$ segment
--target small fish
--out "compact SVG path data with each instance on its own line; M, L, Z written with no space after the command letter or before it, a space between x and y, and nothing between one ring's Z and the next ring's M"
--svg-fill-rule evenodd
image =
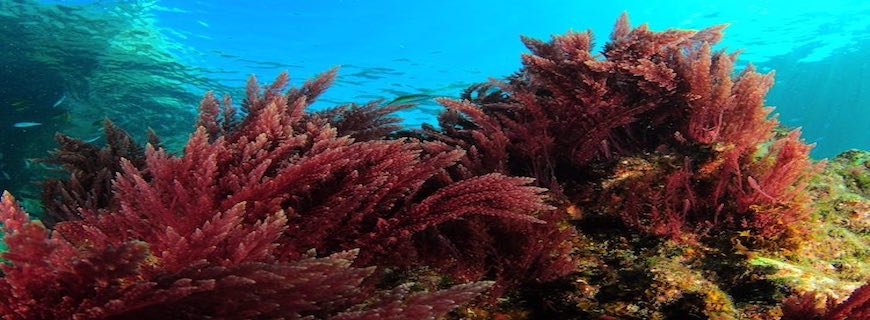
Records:
M42 125L42 123L34 122L19 122L14 124L13 123L13 127L18 128L25 128L37 126Z
M25 169L37 168L42 169L49 169L49 167L43 160L36 158L28 158L24 160Z
M434 98L435 96L427 94L409 94L407 95L403 95L398 97L385 104L388 105L400 104L411 103L416 103Z
M23 100L20 100L13 102L12 105L15 111L18 112L26 112L29 107L30 107L29 102Z
M56 108L58 106L62 103L63 103L66 98L66 97L65 93L62 97L53 104L52 108Z

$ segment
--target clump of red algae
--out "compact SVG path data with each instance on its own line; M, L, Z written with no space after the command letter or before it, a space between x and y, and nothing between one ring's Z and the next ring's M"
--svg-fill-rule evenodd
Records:
M9 195L4 197L5 226L13 233L4 280L24 281L15 285L0 285L0 294L35 287L17 264L37 260L21 248L41 248L51 254L50 266L111 267L122 275L92 279L72 271L70 278L98 283L101 299L131 288L130 301L148 301L148 311L159 315L162 303L196 313L266 315L286 314L364 318L385 314L431 316L468 319L596 318L603 319L773 319L794 314L836 317L866 313L868 289L853 291L870 279L866 154L855 150L826 163L812 161L798 130L782 130L763 101L774 75L758 73L751 65L734 76L736 55L710 49L721 39L723 25L701 30L650 31L645 24L632 29L625 14L619 18L602 55L592 54L591 32L570 32L545 41L523 38L531 53L523 56L523 69L505 81L472 86L458 100L438 99L447 109L439 118L440 127L397 133L389 114L404 107L373 104L344 106L315 114L302 111L331 82L332 71L282 95L284 75L263 91L250 81L242 122L234 115L228 99L221 103L210 94L202 101L199 128L179 158L152 147L129 151L86 149L108 157L96 167L78 167L93 185L112 183L115 190L93 196L74 182L57 182L51 194L57 213L59 239L36 223L27 223ZM120 300L88 309L88 293L58 291L67 309L35 308L31 300L0 306L1 313L51 312L104 314L136 310ZM292 270L330 280L328 296L318 296L318 286L307 282L261 288L263 277L291 279ZM225 293L233 294L252 303L217 307L202 302ZM164 234L148 231L139 215L168 225ZM182 245L205 258L186 268L191 257L170 249ZM167 219L179 209L197 213L195 221ZM170 301L152 300L154 287L170 295ZM457 308L491 287L488 297ZM108 159L117 153L134 155L133 161ZM220 247L221 259L204 254ZM244 249L226 245L227 241L246 244ZM282 300L270 291L299 298ZM119 221L130 230L113 228Z

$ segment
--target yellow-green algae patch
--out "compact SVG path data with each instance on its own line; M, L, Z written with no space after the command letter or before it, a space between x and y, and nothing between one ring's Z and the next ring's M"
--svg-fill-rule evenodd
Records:
M814 212L811 218L814 231L796 249L776 252L758 252L750 258L750 264L757 266L769 268L774 271L767 277L788 287L797 293L814 292L821 298L830 297L838 301L845 299L852 291L870 280L870 202L866 187L861 182L866 177L870 177L870 153L864 151L850 150L838 156L830 161L823 172L813 179L810 190L814 199Z

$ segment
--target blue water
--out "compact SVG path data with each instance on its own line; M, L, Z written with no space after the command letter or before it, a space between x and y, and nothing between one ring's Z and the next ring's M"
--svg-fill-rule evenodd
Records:
M519 68L519 52L526 52L517 37L521 34L541 38L566 31L593 29L599 47L604 43L617 16L626 10L634 24L647 22L655 31L673 27L696 29L723 23L729 23L722 46L730 50L741 49L743 63L750 61L763 70L777 70L777 83L768 97L768 104L774 107L785 125L802 127L807 141L819 143L812 154L817 158L831 157L848 148L870 149L870 86L867 58L870 54L870 1L598 1L449 1L258 1L253 4L237 5L230 1L164 1L156 11L160 26L173 30L173 39L192 50L185 55L185 62L225 71L214 76L230 87L241 87L247 75L253 73L267 80L286 68L297 81L335 65L341 65L340 81L326 96L326 103L357 101L372 97L387 97L420 92L455 95L465 84L507 75ZM404 116L409 126L430 121L437 105L425 103Z
M625 10L634 26L647 21L652 29L681 28L697 29L728 22L722 49L741 49L740 64L753 63L761 70L777 70L776 83L767 100L785 126L802 127L806 141L818 143L812 154L816 158L831 157L849 148L870 149L870 65L870 1L728 1L405 1L17 1L0 1L0 135L0 189L13 189L33 179L28 170L54 146L52 135L58 130L86 140L100 141L101 131L94 121L107 116L140 137L148 126L164 137L168 146L179 146L189 133L198 97L210 89L241 99L245 81L252 74L267 82L286 69L295 84L337 65L341 69L336 83L313 108L421 93L436 96L457 96L467 85L509 75L520 67L520 54L526 51L519 40L520 34L542 39L570 30L593 30L598 49L606 41L615 20ZM407 127L433 122L440 106L429 100L401 114ZM37 122L37 126L15 126L24 122Z

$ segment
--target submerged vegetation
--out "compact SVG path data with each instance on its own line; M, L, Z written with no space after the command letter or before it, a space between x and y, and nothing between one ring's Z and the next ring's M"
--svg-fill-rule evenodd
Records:
M702 30L651 31L644 25L632 28L625 14L617 22L601 56L592 53L591 32L570 32L545 41L523 38L531 52L522 56L523 68L507 79L471 86L457 99L437 98L443 107L438 127L402 128L394 114L419 97L343 105L314 113L306 109L333 83L337 70L330 70L289 90L286 72L264 87L252 76L240 103L208 92L200 101L194 130L178 155L173 153L152 133L143 147L123 129L145 129L104 120L101 140L94 142L58 134L59 147L44 161L64 173L41 184L44 213L32 221L9 192L2 195L0 211L5 244L0 281L0 315L7 319L281 318L390 319L460 318L467 319L772 319L863 319L870 315L870 265L866 153L853 150L828 163L811 161L799 131L782 130L763 102L774 75L756 72L751 65L734 75L736 54L711 49L722 38L722 25Z

